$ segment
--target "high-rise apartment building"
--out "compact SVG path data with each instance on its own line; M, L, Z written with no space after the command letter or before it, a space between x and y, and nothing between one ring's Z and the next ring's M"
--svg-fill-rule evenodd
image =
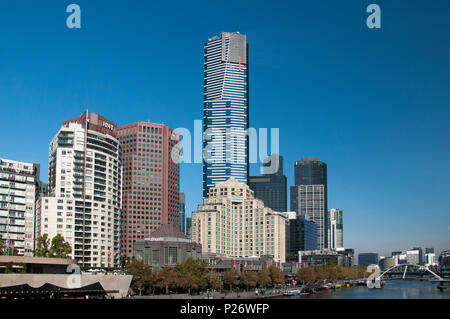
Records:
M207 41L204 46L204 95L203 118L203 147L205 155L203 161L203 197L208 196L208 189L212 187L217 183L225 181L232 177L241 182L247 183L249 167L248 137L247 132L249 125L249 88L248 65L248 48L245 34L222 32L220 36L215 36Z
M35 239L35 208L37 195L39 188L39 182L40 168L39 164L26 163L0 158L0 236L3 243L3 247L11 254L15 249L18 255L32 256L33 254Z
M275 166L279 167L276 172L268 172L272 164L270 161L266 161L263 165L263 176L249 176L248 186L254 191L255 197L261 199L264 203L265 207L268 207L277 212L287 212L287 179L283 172L283 157L276 154L272 157L271 161L275 160L279 163Z
M85 113L80 117L63 122L61 128L51 142L49 148L49 196L40 197L40 228L40 236L47 233L50 239L60 233L72 247L71 255L82 268L113 268L119 266L120 252L120 222L122 190L122 180L121 145L116 137L117 125L96 113L89 114Z
M331 249L343 248L343 211L338 209L330 209L327 214L328 234L328 248Z
M328 212L327 205L327 165L318 158L303 158L302 160L295 163L295 186L291 186L290 193L291 210L296 211L299 216L304 217L307 213L311 220L317 224L318 228L318 249L323 249L328 247L328 233L327 216Z
M118 127L117 132L117 137L122 146L123 178L123 192L121 230L121 249L122 257L131 257L133 253L133 244L137 241L148 237L151 232L159 228L163 224L179 224L179 218L180 200L179 196L180 186L180 176L179 153L175 148L179 142L179 135L166 125L147 122L138 122Z
M192 213L192 240L202 245L202 253L214 253L239 258L267 255L273 255L274 262L285 262L286 244L286 219L281 214L275 213L272 209L265 207L262 201L254 197L254 192L245 184L231 178L227 181L220 183L209 189L208 197L203 199L203 205L199 206L197 212Z

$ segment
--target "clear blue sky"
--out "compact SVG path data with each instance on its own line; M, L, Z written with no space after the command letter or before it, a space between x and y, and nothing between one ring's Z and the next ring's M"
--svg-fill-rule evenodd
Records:
M84 1L2 0L0 14L0 157L23 161L42 163L42 180L47 180L48 144L59 128L61 121L80 115L86 109L103 115L120 125L143 120L162 122L174 128L183 127L193 130L193 121L202 119L203 59L203 43L210 37L225 31L247 33L250 52L250 125L256 128L280 127L280 152L285 158L285 170L289 185L293 185L293 162L306 156L319 157L328 164L329 207L344 209L344 245L360 251L374 251L384 254L414 246L434 247L439 251L450 248L449 144L450 130L450 1L425 1L336 0L303 1L142 1ZM190 213L201 203L202 185L202 164L182 164L181 188L187 195L187 209ZM82 28L74 31L66 27L66 6L71 3L80 4L82 12ZM375 2L381 6L382 29L366 28L366 6ZM259 174L259 166L254 164L251 173Z

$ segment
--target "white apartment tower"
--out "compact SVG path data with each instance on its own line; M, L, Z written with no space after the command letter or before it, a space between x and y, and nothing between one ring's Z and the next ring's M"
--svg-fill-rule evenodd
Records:
M39 182L39 164L34 164L15 161L0 158L0 235L3 242L3 246L9 253L13 253L16 249L18 255L29 256L33 255L35 236L35 206L36 198Z
M328 219L327 223L328 231L328 248L331 249L343 248L343 211L338 209L329 209L328 212Z
M49 148L49 196L40 198L39 235L48 234L50 239L60 233L70 244L72 248L72 258L76 259L82 268L113 268L118 266L120 261L120 225L122 178L121 147L115 134L116 124L95 113L88 115L86 111L81 117L63 122L61 128L51 142Z

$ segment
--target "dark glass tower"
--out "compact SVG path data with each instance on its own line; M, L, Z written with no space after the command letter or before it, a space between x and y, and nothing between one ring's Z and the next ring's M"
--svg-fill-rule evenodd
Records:
M328 248L327 219L327 214L328 210L327 203L327 165L318 158L304 158L300 161L296 161L295 166L295 186L290 187L291 210L297 212L298 216L303 217L307 214L311 220L317 224L318 242L318 249Z
M287 179L285 175L283 175L283 157L275 154L268 158L272 160L265 160L263 166L263 176L250 176L248 184L250 188L254 191L255 197L261 199L264 203L265 207L268 207L277 212L287 212ZM274 166L273 160L278 160L278 165L274 165L279 168L273 173L272 173L270 168Z

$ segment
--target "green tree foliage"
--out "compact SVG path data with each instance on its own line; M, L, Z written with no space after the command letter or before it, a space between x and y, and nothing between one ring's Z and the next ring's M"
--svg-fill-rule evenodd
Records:
M272 286L283 285L284 285L285 282L284 273L281 269L273 266L272 266L268 268L268 271L270 279L270 283Z
M36 248L33 253L35 257L49 257L50 241L49 237L48 239L48 234L44 234L36 239Z
M365 267L347 267L335 265L327 265L323 266L308 267L299 269L297 276L298 280L307 283L313 283L317 281L324 280L328 280L332 281L339 280L346 280L362 278L367 277L369 273L365 273Z
M258 272L257 277L257 282L258 286L262 288L267 286L270 284L271 280L269 271L266 269Z
M210 280L209 282L212 289L216 290L223 289L223 285L222 281L219 276L216 272L212 271L210 274Z
M155 278L155 274L152 270L150 266L146 265L143 261L139 260L133 260L135 259L127 261L126 269L129 274L133 276L131 286L134 291L138 291L140 295L147 292L151 289L153 292L156 281Z
M159 272L157 277L157 281L156 285L161 289L165 289L165 293L167 294L169 293L169 289L170 287L174 287L177 282L178 277L176 272L174 268L170 267L163 267Z
M58 234L50 241L48 234L44 234L36 239L36 248L33 252L35 257L60 258L68 258L72 251L72 249L69 243L65 241L64 237L62 235Z
M48 256L51 258L67 258L70 253L71 255L72 249L69 243L65 241L64 237L60 234L58 234L52 239L51 243L51 247L50 247Z
M178 277L178 281L183 284L180 286L188 290L193 289L202 289L206 288L208 284L210 279L209 272L204 262L198 259L189 258L182 263L178 264L175 268ZM192 283L188 284L184 278L189 275L191 279Z
M198 279L193 273L189 271L181 276L178 277L178 281L177 282L178 286L184 289L187 289L189 294L191 293L191 289L193 289L195 290L199 288Z
M257 273L252 271L245 271L241 273L240 274L240 278L241 284L245 286L247 289L256 287L257 283Z
M224 272L223 277L223 282L225 287L226 285L229 289L231 291L233 287L237 285L238 272L234 269L228 269Z

